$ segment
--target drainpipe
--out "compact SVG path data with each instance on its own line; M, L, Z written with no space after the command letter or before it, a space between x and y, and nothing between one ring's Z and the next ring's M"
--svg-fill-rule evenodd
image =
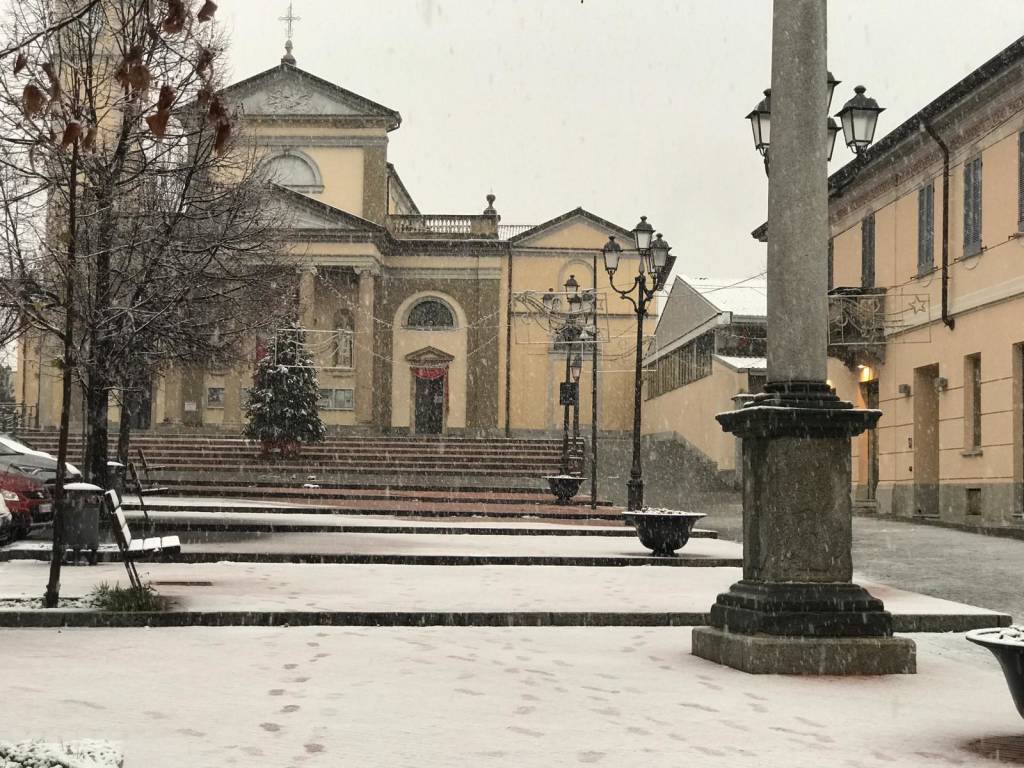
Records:
M949 280L949 192L950 170L950 152L948 146L937 133L929 122L922 118L920 125L938 145L943 156L942 213L942 245L941 268L941 318L943 322L950 330L954 330L955 320L949 314L948 284Z

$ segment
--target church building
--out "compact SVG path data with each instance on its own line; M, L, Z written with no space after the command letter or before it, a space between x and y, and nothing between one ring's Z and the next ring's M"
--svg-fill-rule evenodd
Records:
M600 251L612 235L625 247L617 278L630 284L639 264L629 229L578 208L535 226L502 225L493 194L479 201L478 213L442 214L422 212L388 157L389 140L402 123L400 113L299 68L289 50L278 65L224 89L225 98L242 113L242 130L253 136L291 222L290 250L300 272L298 318L319 371L321 417L330 430L375 433L473 435L544 433L561 429L560 386L566 371L564 347L556 343L542 297L559 294L570 279L597 295L599 425L601 430L624 431L631 428L636 319L632 305L610 290ZM251 358L232 370L180 369L155 377L136 429L203 429L239 434L244 422L244 401L255 363ZM17 392L39 427L57 426L60 412L60 371L32 338L21 343ZM580 421L585 426L591 422L591 355L586 354L580 381ZM645 322L645 335L651 335L657 318L654 311Z

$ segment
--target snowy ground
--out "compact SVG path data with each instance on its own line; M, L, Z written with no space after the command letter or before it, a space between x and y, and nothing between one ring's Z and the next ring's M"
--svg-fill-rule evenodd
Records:
M651 768L687 766L878 766L906 768L981 764L963 745L981 737L1021 734L1022 728L994 659L955 635L919 636L919 675L871 679L754 677L689 656L690 630L617 628L473 629L156 629L5 631L4 708L18 716L0 719L0 737L111 738L124 744L127 766L163 767L288 766L506 766L547 768L576 764Z
M740 568L645 568L476 566L310 565L230 563L203 564L148 564L140 567L144 579L154 583L161 594L174 598L179 609L201 611L354 611L523 612L654 612L705 613L718 595L742 577ZM983 609L906 592L875 583L860 582L884 601L888 610L898 615L993 615ZM0 597L33 597L41 594L49 565L35 561L14 561L0 564ZM119 564L105 564L94 567L65 568L62 573L62 595L85 596L99 581L126 583L125 569ZM209 582L192 586L160 582Z

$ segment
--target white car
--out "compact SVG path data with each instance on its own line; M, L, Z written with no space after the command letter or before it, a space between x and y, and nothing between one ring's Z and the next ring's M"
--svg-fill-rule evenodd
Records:
M57 458L48 453L36 450L6 434L0 434L0 465L6 465L23 474L38 477L44 481L52 479L56 475L57 463ZM65 463L68 480L80 480L82 476L80 471L69 462Z

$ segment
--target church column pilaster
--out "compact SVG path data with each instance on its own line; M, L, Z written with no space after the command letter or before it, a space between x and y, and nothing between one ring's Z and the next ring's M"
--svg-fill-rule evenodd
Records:
M309 265L301 268L299 275L299 322L302 327L308 330L314 328L315 320L316 266Z
M370 424L373 420L373 382L374 360L373 348L374 338L375 277L371 270L359 270L358 300L359 304L355 320L355 325L356 413L357 424Z

